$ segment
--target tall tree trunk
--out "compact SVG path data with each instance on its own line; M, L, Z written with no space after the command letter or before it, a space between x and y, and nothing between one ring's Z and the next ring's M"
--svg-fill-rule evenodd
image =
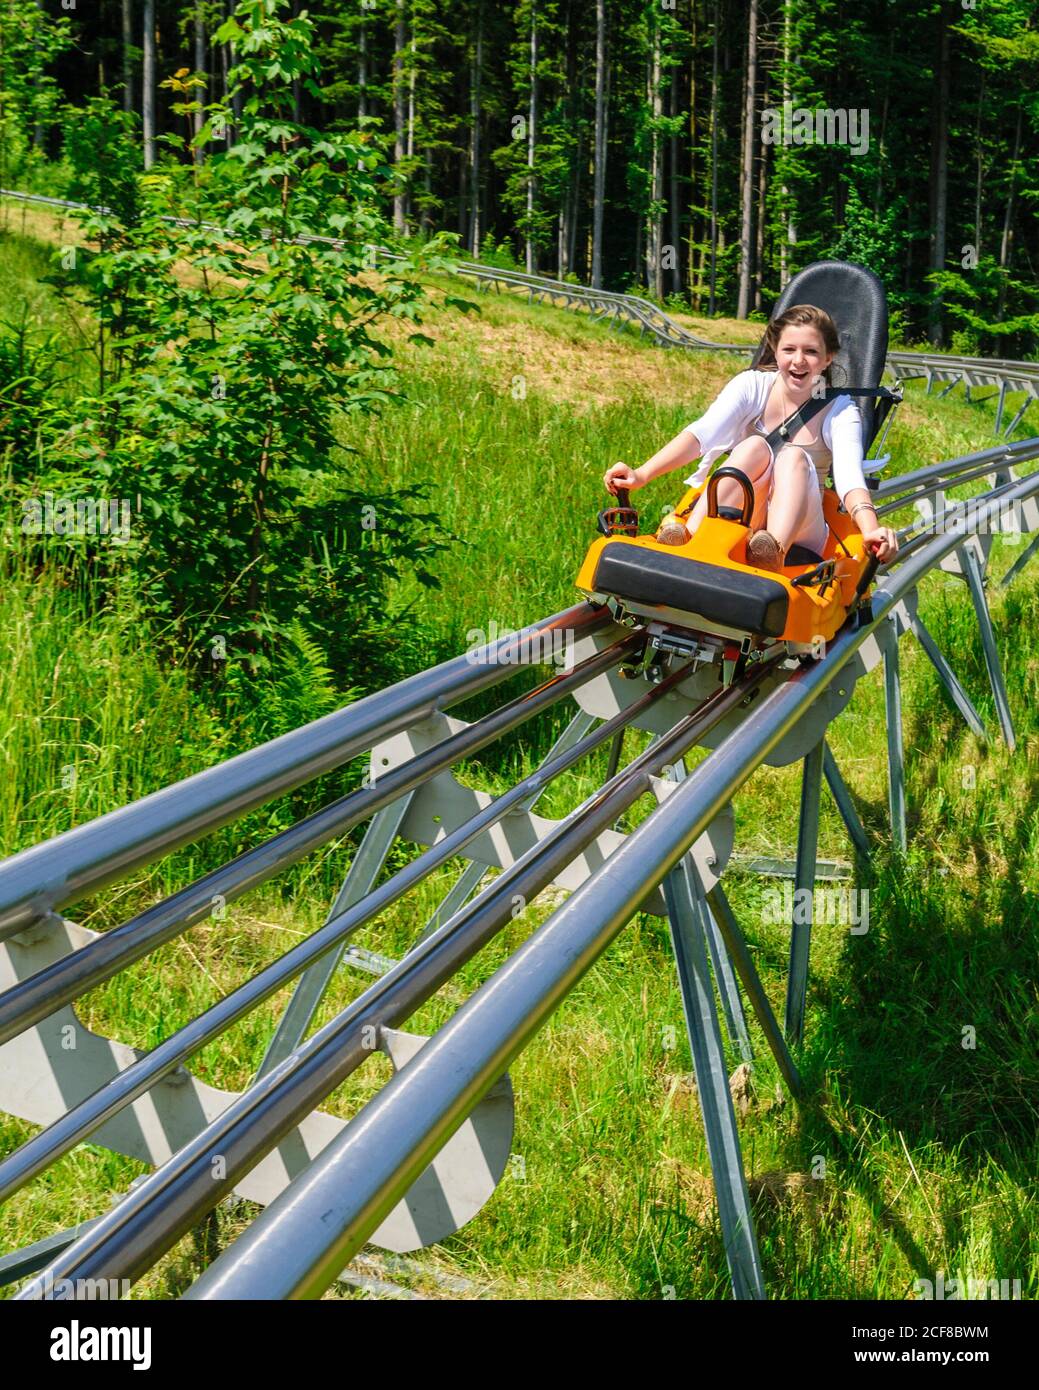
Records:
M568 255L570 240L570 223L574 164L572 156L569 161L567 177L561 191L557 219L557 278L564 279L569 267ZM565 95L563 105L565 127L568 133L573 129L576 99L575 94L578 88L574 51L571 0L566 0L564 24L566 50L564 84Z
M144 168L152 168L155 156L155 88L156 54L155 50L156 30L155 0L144 0L143 13L142 114Z
M469 240L468 173L470 154L469 150L461 149L458 153L458 191L457 195L458 209L457 229L460 246L468 246Z
M883 174L886 162L886 136L890 96L891 75L894 47L894 31L889 38L885 70L884 91L878 139L878 156L874 198L874 217L879 219L883 190Z
M648 71L648 104L653 124L651 142L650 187L649 191L652 210L647 218L646 239L647 286L656 298L663 299L662 231L663 220L659 205L663 196L663 143L660 130L660 122L662 114L660 25L658 17L654 16L653 33Z
M671 270L671 289L673 294L680 295L683 287L682 262L679 150L679 138L676 130L670 137L670 239L673 249L673 264ZM678 66L672 68L670 90L670 114L673 119L678 117L680 106Z
M985 75L983 71L979 88L975 136L976 158L975 202L974 219L974 244L975 254L979 262L982 252L982 204L984 163L983 158L982 125L985 91Z
M203 7L200 2L196 7L194 17L194 65L196 73L205 74L207 61L205 19ZM201 106L212 97L206 88L195 93L199 108L193 115L193 124L195 136L199 136L204 124L205 116ZM201 162L203 150L199 147L195 152L196 161Z
M789 186L783 183L781 189L786 219L786 228L780 242L780 289L784 288L790 277L791 271L790 249L796 242L796 228L794 223L793 210L789 203L790 195ZM784 0L783 21L783 48L782 93L784 122L788 108L787 103L791 101L792 27L792 16L793 0ZM785 146L783 163L786 164Z
M1020 154L1022 131L1022 106L1019 102L1010 174L1010 179L1001 240L999 264L1003 271L1009 270L1013 237L1013 221L1016 191L1017 166ZM997 317L1002 318L1005 303L1007 275L1002 275L998 296Z
M719 76L719 39L720 5L719 0L715 0L712 48L712 76L710 112L711 166L710 239L710 271L708 312L712 317L716 312L717 245L718 237L718 124Z
M415 150L415 89L416 75L414 25L413 21L409 49L409 64L406 151L410 169ZM412 225L412 181L415 175L409 171L408 181L405 196L405 222L409 229Z
M753 248L754 167L755 126L754 122L757 74L758 0L750 0L744 100L744 122L741 167L741 207L740 270L737 315L745 319L750 309L753 272L752 258Z
M424 196L419 218L419 235L424 239L428 236L431 224L431 210L433 193L432 184L432 152L428 149L423 151L423 184Z
M940 33L938 67L938 89L934 128L932 244L931 271L945 270L947 242L948 134L949 81L949 25L946 13L942 9L939 13ZM940 345L944 338L941 314L941 298L935 292L930 311L930 334L933 342Z
M134 71L132 51L133 45L133 25L132 0L121 0L122 60L123 88L123 109L128 113L134 111Z
M226 106L230 100L229 67L229 44L220 44L220 56L223 100ZM230 148L233 142L231 128L229 124L225 132L226 147ZM224 8L226 18L226 2Z
M596 58L592 230L591 283L593 288L602 288L602 267L604 196L606 165L607 109L606 89L607 83L606 0L596 0Z
M405 132L406 102L403 72L403 55L406 44L406 30L404 0L396 0L396 21L394 27L394 51L392 63L392 72L394 120L394 159L398 168L396 188L393 199L393 223L395 235L401 236L405 234L405 195L399 167L405 156Z
M697 74L698 60L698 0L690 0L689 124L689 156L687 164L690 202L687 207L688 229L686 240L687 292L691 303L698 303L701 297L703 273L705 263L703 241L703 220L691 192L699 187L697 102L698 98Z
M567 268L573 272L576 268L576 246L580 213L581 180L582 162L585 153L583 143L583 127L578 127L571 195L567 252ZM583 85L584 69L582 65L581 80L579 86Z
M232 114L232 123L228 131L228 147L237 142L243 108L243 97L241 91L236 87L228 93L228 82L230 71L237 65L237 50L235 44L232 42L223 46L226 57L225 76L224 86L227 93ZM234 14L237 0L221 0L224 11L229 17Z
M529 275L535 273L535 263L533 229L533 218L535 202L535 163L537 104L537 81L538 41L536 12L532 4L531 14L530 64L529 68L530 90L528 120L527 165L528 172L527 181L525 256L526 270Z
M482 232L480 218L481 143L480 136L482 101L483 47L483 0L477 0L476 37L470 93L470 112L471 128L470 137L471 193L470 249L473 257L478 257Z
M358 115L359 119L368 114L368 37L367 23L362 15L359 30L358 55Z

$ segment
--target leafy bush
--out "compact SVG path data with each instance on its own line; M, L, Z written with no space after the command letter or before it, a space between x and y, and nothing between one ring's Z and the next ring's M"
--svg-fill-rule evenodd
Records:
M384 494L368 488L335 437L340 415L374 413L400 400L390 349L372 330L383 319L420 323L421 273L446 268L450 238L434 237L375 278L369 248L387 235L377 192L390 171L368 131L326 135L289 120L294 81L316 92L311 20L279 17L285 0L244 0L217 35L238 54L228 101L206 105L203 131L193 138L198 80L183 70L166 82L188 134L165 139L173 155L209 146L206 162L167 157L141 179L131 176L132 125L106 98L95 98L71 127L66 151L81 194L93 207L81 217L86 248L65 256L53 279L63 293L88 303L98 326L96 391L78 402L71 427L49 433L38 481L56 478L76 494L100 491L132 508L133 524L125 548L151 612L166 621L173 640L199 658L218 636L228 657L244 656L253 675L268 669L280 644L316 640L340 675L394 668L398 615L386 612L385 585L407 567L425 586L437 584L429 563L448 542L430 513L409 508L424 495L415 486Z
M496 246L493 233L488 233L481 244L479 256L479 261L492 267L516 270L520 269L520 265L515 256L508 236L504 233Z
M0 322L0 459L12 481L22 482L34 474L43 429L48 418L53 416L58 408L54 395L57 379L58 348L52 336L35 341L25 316L18 323Z

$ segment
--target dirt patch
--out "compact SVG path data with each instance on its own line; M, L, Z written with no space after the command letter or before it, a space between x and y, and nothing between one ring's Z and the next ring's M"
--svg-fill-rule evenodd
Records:
M472 366L503 389L525 389L571 405L577 414L629 401L635 396L670 404L687 397L691 411L714 395L734 373L733 360L721 361L708 355L677 353L661 349L633 350L632 338L619 335L615 341L557 335L542 328L533 320L529 322L492 320L445 313L430 315L421 331L434 340L436 349L405 344L413 328L402 324L380 325L380 338L397 348L403 346L402 365L412 353L419 368L432 352L445 349L468 359Z

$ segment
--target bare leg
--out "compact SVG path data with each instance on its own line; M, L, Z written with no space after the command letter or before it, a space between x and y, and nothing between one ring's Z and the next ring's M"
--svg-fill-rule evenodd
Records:
M816 470L806 454L794 445L780 451L776 459L772 498L768 511L767 530L785 551L811 518L811 510L818 496L818 484Z
M746 475L755 489L771 463L771 452L761 436L753 436L743 441L732 450L727 461L727 466L738 468ZM743 501L743 491L736 480L725 478L718 485L717 498L719 506L741 506ZM706 514L707 500L706 490L701 495L685 523L690 535L695 531Z

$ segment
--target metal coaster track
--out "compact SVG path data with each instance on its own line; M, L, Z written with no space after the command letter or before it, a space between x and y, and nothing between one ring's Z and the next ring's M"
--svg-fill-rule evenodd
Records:
M378 871L397 835L423 840L408 818L426 792L443 798L448 768L547 706L603 688L638 645L638 636L614 625L605 610L582 604L409 680L0 863L0 964L8 963L0 1005L0 1106L47 1126L0 1162L0 1200L5 1200L88 1137L152 1159L156 1170L96 1222L0 1261L0 1277L35 1276L18 1297L49 1297L60 1281L135 1280L227 1193L246 1190L268 1158L320 1117L319 1104L378 1047L395 1054L401 1025L512 919L515 897L526 903L583 865L564 904L398 1072L295 1179L287 1169L263 1190L269 1207L191 1290L191 1297L313 1297L330 1283L391 1213L462 1122L490 1096L509 1063L630 918L660 888L674 941L734 1292L741 1298L764 1294L707 955L713 959L729 1033L749 1056L740 987L795 1098L803 1091L791 1047L801 1038L811 927L793 925L786 1026L774 1019L719 879L729 850L719 819L752 770L819 713L805 748L798 883L813 881L819 789L824 773L859 848L869 845L824 738L834 696L883 658L886 678L893 829L905 841L898 705L897 636L914 630L966 718L982 724L914 609L921 578L942 566L961 573L971 588L1004 733L1014 737L983 591L984 538L1013 509L1039 530L1039 470L1019 479L1017 467L1039 458L1039 438L949 460L882 483L877 495L882 512L898 510L986 475L993 485L969 502L943 500L940 533L918 521L902 528L906 543L872 599L872 621L843 629L822 659L796 669L779 658L751 669L741 682L693 699L686 666L656 683L630 679L631 698L597 726L586 705L537 771L469 814L447 815L424 852L376 888ZM53 1037L83 993L211 914L214 897L229 902L368 816L369 831L326 925L147 1053L76 1077L65 1076ZM371 750L373 775L368 784L100 937L77 930L60 912L182 845L365 751ZM385 974L305 1042L312 1018L350 935L443 864L519 819L529 831L514 854L475 857L467 885L401 961L380 964ZM293 978L301 981L255 1082L238 1097L221 1092L216 1104L183 1064ZM560 822L538 821L531 808L547 783L628 727L650 727L662 720L650 747ZM539 663L560 636L579 644L568 668L471 725L448 720L442 710L512 674L518 662ZM111 1137L120 1118L142 1122L144 1103L173 1131L165 1106L178 1089L203 1098L183 1143ZM635 831L623 837L610 830L620 814L649 791L662 803ZM45 1117L27 1100L47 1078L58 1082L59 1112ZM715 752L686 776L682 755L713 737ZM488 861L503 871L467 902Z
M526 293L529 302L538 301L570 309L589 312L594 320L608 319L614 328L637 327L641 335L670 348L752 355L757 344L719 343L688 330L657 304L638 295L606 290L459 258L453 264L454 273L474 281L481 290L497 289ZM896 380L926 379L928 394L936 384L944 384L943 397L961 384L969 401L976 388L991 387L998 396L994 433L1009 439L1033 401L1039 398L1039 362L903 350L888 350L886 368ZM89 211L87 204L0 188L0 197L62 210ZM368 248L374 262L406 259L402 253L374 245ZM1007 428L1002 430L1007 394L1025 394ZM301 241L336 243L334 237L301 237ZM180 225L196 225L185 219L168 219Z
M266 1207L188 1292L188 1298L313 1298L325 1291L367 1242L398 1251L420 1248L456 1230L490 1198L508 1160L512 1116L506 1068L638 910L669 918L733 1292L740 1299L766 1296L728 1080L725 1039L752 1061L744 1007L752 1010L792 1098L804 1097L796 1053L804 1029L812 921L792 921L785 1019L775 1017L721 883L732 846L731 801L761 763L803 762L796 886L813 886L822 780L827 781L857 851L871 848L825 734L867 671L883 664L891 825L895 845L906 847L899 639L913 632L970 728L987 737L981 717L916 610L919 584L938 569L961 576L971 596L1002 735L1012 748L1015 736L985 591L992 530L1039 532L1039 467L1039 437L949 459L882 482L875 493L882 514L910 514L895 561L882 569L869 613L845 626L818 661L764 660L727 688L694 662L651 677L630 665L641 641L594 605L580 604L427 671L0 863L0 1108L42 1127L0 1162L0 1201L8 1199L87 1138L153 1166L106 1215L0 1259L0 1283L29 1279L18 1298L87 1297L91 1280L139 1278L219 1201L236 1192ZM90 990L364 820L369 827L324 925L143 1055L85 1028L73 1007ZM63 913L169 854L365 753L371 760L366 784L100 936L81 929ZM450 769L536 714L572 697L578 713L538 769L495 798L460 785ZM402 1031L403 1025L527 905L552 886L570 895L429 1040ZM296 987L253 1082L239 1095L203 1085L185 1063L291 981ZM469 864L402 960L351 947L351 936L456 857ZM546 786L631 728L654 734L649 746L562 819L549 820L533 810ZM468 725L444 712L529 665L555 664L563 647L568 661L533 690ZM394 1077L347 1123L318 1108L376 1050L394 1063ZM379 976L317 1032L308 1035L332 976L344 962ZM954 359L1005 383L1039 377L1039 366ZM615 831L618 817L648 793L660 803L632 833ZM426 848L380 883L380 873L397 839ZM620 299L656 334L661 312L629 295ZM1010 584L1039 547L1039 533L1000 581ZM690 772L683 757L697 745L714 750ZM979 496L955 501L952 490L984 480Z

